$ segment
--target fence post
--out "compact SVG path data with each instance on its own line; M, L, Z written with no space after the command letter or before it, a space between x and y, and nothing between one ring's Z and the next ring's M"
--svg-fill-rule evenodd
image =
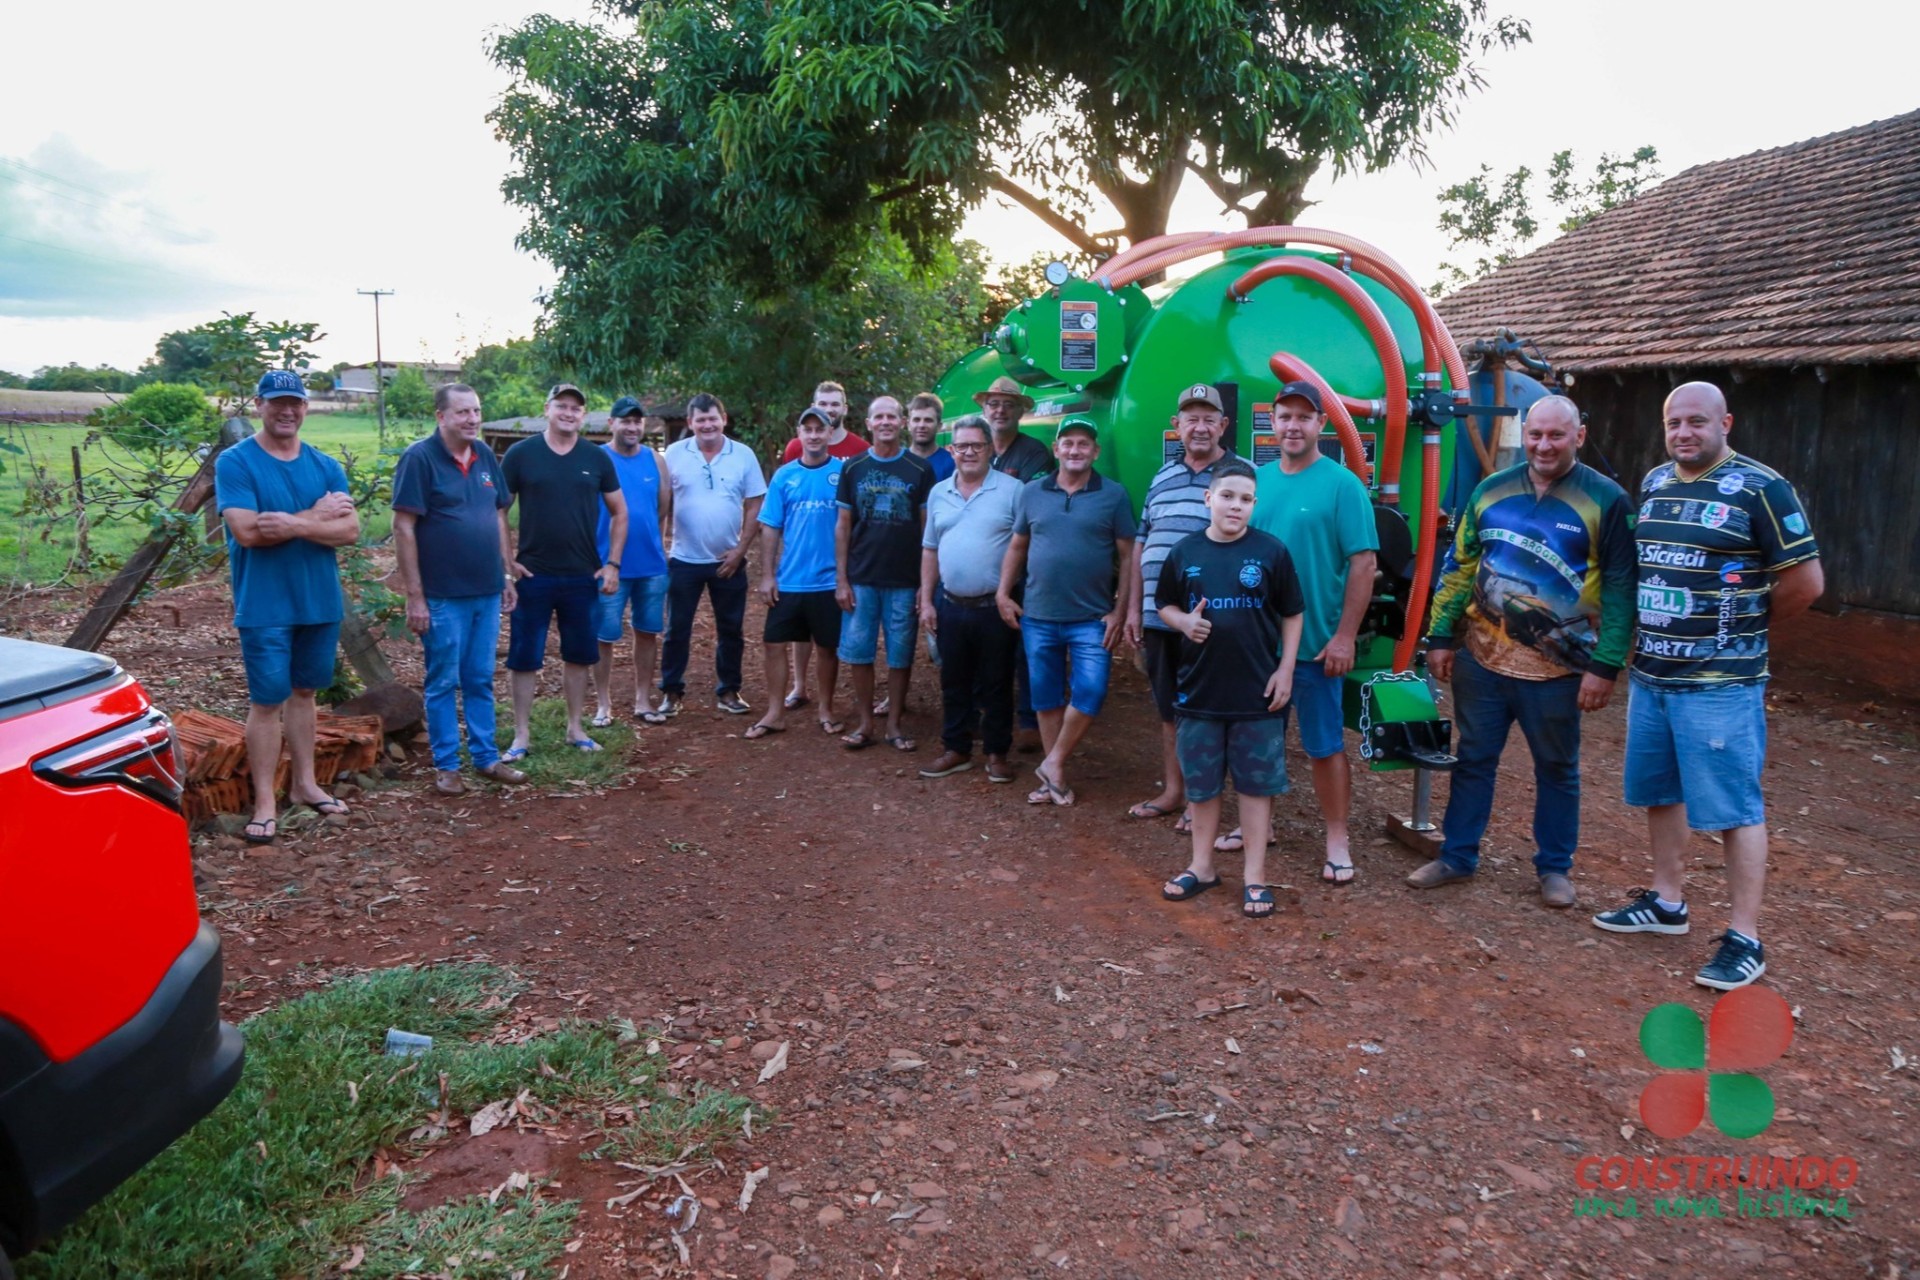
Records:
M81 447L75 444L71 449L73 484L73 506L75 518L78 568L84 573L90 566L89 528L85 500Z

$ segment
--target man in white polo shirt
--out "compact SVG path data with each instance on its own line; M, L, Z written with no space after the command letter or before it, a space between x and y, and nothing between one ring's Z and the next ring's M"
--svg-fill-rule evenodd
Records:
M668 616L661 675L662 701L643 721L661 725L679 713L684 694L693 620L703 589L710 599L716 628L716 706L730 714L745 714L751 709L738 693L742 683L743 625L749 586L744 564L760 527L756 519L767 489L760 465L751 449L726 435L727 413L720 399L703 392L688 401L689 435L669 446L665 458L672 503L673 544L668 561Z

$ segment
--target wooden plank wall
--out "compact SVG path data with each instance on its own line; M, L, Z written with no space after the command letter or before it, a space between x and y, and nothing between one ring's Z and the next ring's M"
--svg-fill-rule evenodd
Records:
M1649 468L1665 460L1661 421L1664 398L1673 385L1696 377L1721 386L1734 416L1731 446L1780 472L1796 485L1821 547L1828 590L1818 608L1860 607L1920 616L1920 367L1894 366L1832 366L1823 382L1812 368L1732 371L1723 369L1577 374L1570 395L1589 416L1589 443L1582 460L1607 471L1602 455L1631 493Z

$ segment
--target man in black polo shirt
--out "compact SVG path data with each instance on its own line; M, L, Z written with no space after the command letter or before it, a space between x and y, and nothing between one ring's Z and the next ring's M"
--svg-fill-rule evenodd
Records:
M393 475L394 536L398 571L409 629L422 637L426 671L423 689L427 727L436 770L436 791L455 796L467 790L460 779L460 707L463 700L469 753L476 772L502 782L521 782L525 774L500 760L495 737L494 671L501 610L517 602L513 579L505 574L509 542L506 509L511 502L495 455L480 437L481 403L471 387L454 382L435 392L436 431L406 449Z
M554 386L546 403L547 426L543 434L516 442L500 464L509 492L520 501L519 554L508 564L518 583L518 602L511 615L508 667L511 673L516 733L504 759L515 762L530 753L530 712L543 661L549 621L557 616L560 635L568 746L587 753L602 749L585 731L581 719L589 670L598 661L597 594L617 591L621 565L616 558L602 562L596 537L601 500L610 514L609 556L625 546L628 512L616 470L606 451L580 442L579 432L585 417L585 397L578 387L565 383Z

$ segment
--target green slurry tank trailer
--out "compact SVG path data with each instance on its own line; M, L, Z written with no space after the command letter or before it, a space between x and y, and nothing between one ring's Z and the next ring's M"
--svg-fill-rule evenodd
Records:
M1170 425L1180 392L1196 383L1211 383L1223 394L1228 448L1258 465L1278 456L1278 439L1270 424L1271 399L1284 380L1317 383L1330 418L1321 448L1359 474L1373 496L1381 543L1376 587L1347 684L1347 723L1361 734L1361 752L1374 770L1415 769L1412 813L1393 824L1397 834L1416 843L1434 829L1428 813L1432 770L1450 768L1450 722L1442 718L1416 649L1455 510L1494 464L1502 423L1549 390L1539 379L1506 369L1506 356L1519 353L1530 372L1549 373L1543 362L1526 360L1509 333L1485 350L1496 357L1471 373L1428 298L1390 257L1353 236L1280 225L1233 232L1175 234L1142 241L1103 263L1091 278L1075 277L1063 263L1048 267L1048 290L1015 306L985 342L952 365L936 388L953 416L999 377L1013 377L1034 401L1020 428L1049 445L1062 417L1081 415L1099 424L1099 470L1127 488L1137 509L1156 470L1181 451ZM1217 259L1178 281L1142 286L1180 263Z

